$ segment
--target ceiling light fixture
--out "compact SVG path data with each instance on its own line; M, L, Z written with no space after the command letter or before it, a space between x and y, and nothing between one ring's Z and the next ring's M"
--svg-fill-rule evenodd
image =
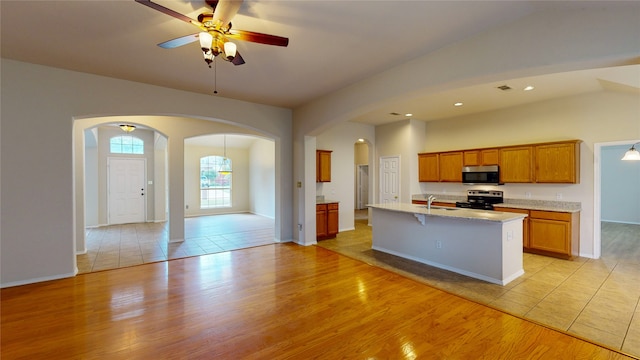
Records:
M534 89L535 87L530 85L528 86L527 86L522 90L526 91L530 91Z
M236 44L228 41L227 40L223 33L217 30L212 30L208 32L200 32L198 36L201 48L202 49L205 61L211 69L211 61L221 53L223 59L227 61L233 61L237 54L237 48Z
M223 162L219 169L218 173L224 175L228 175L232 173L232 171L229 165L229 161L227 157L226 156L226 133L224 136L224 153Z
M136 128L136 126L128 124L120 124L119 126L124 132L129 133L133 132Z
M636 145L640 144L640 142L634 143L631 147L625 154L621 160L630 161L640 161L640 153L639 151L635 149L635 144Z
M456 102L455 104L454 102L454 106L459 107L463 105L463 103L461 102Z
M406 117L410 117L414 115L411 113L406 113L405 115Z

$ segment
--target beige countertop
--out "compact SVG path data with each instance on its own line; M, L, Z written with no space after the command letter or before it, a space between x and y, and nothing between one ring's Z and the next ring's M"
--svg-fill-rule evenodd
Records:
M522 219L527 216L523 214L494 211L489 211L463 208L437 207L432 206L429 210L425 205L421 205L402 203L396 203L392 204L369 204L366 206L376 209L417 214L422 214L426 216L430 216L445 217L463 219L499 222L506 222Z

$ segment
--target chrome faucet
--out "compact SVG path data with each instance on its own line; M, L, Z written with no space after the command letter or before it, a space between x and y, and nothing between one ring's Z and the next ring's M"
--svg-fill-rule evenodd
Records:
M432 202L437 198L434 195L430 195L428 198L428 210L432 209L431 208L431 206Z

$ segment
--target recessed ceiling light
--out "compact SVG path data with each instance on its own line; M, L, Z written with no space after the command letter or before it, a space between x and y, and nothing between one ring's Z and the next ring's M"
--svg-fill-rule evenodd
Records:
M359 138L358 141L359 142L364 142L364 139L363 138Z
M527 86L524 88L524 91L530 91L534 89L534 86L529 86L531 85Z
M414 115L411 113L406 113L405 115L406 117L410 117Z
M458 107L463 105L463 103L461 102L457 102L453 104L455 105L454 106Z

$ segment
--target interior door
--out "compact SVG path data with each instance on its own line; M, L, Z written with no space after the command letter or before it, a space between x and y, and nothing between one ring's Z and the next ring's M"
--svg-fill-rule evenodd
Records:
M384 204L391 203L395 203L399 202L400 194L399 184L400 170L400 160L399 156L380 157L380 187L381 191L380 196L380 202Z
M145 210L146 206L145 195L145 170L146 166L145 159L108 158L108 204L109 224L137 223L145 221Z

